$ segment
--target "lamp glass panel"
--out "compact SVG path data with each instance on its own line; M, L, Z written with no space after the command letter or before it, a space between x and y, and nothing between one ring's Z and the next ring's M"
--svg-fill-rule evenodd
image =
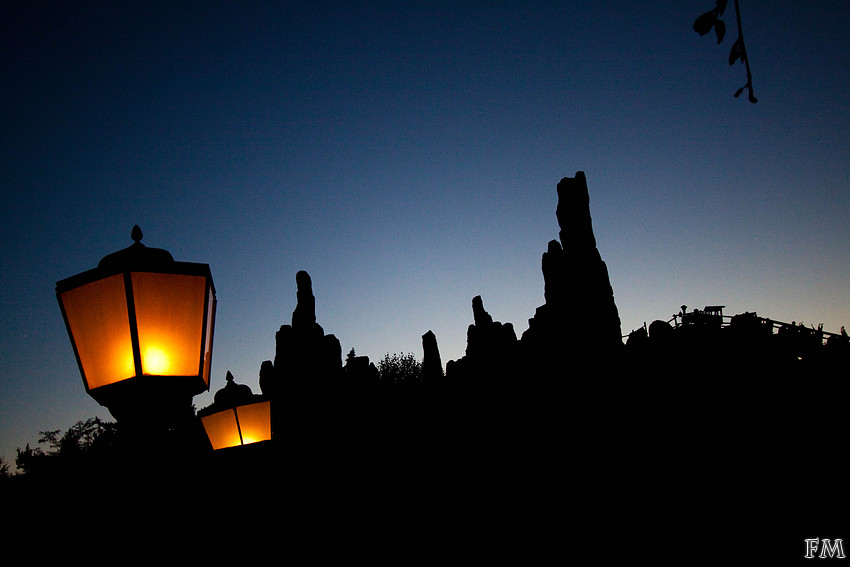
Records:
M241 440L239 434L239 430L236 418L236 414L232 408L200 418L212 446L214 450L237 446L241 444Z
M201 367L199 359L203 329L203 314L206 303L206 279L202 276L140 272L131 274L138 329L142 374L166 376L198 376Z
M243 444L248 444L271 439L270 401L266 401L242 406L236 408L242 436Z
M76 347L88 389L93 389L136 376L123 274L118 274L60 293L60 299L64 308L73 340Z

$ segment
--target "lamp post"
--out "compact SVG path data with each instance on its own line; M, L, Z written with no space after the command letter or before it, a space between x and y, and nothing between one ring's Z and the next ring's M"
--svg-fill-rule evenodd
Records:
M213 450L225 449L272 440L271 412L271 400L261 395L253 394L249 386L236 384L232 375L228 370L226 378L226 386L216 393L213 404L197 412L200 418Z
M147 247L141 243L142 232L136 225L130 235L134 243L127 248L105 256L95 268L57 282L56 293L86 391L100 404L106 407L119 423L143 427L148 430L173 428L179 420L192 416L192 397L209 389L216 297L209 266L205 264L178 262L165 250Z

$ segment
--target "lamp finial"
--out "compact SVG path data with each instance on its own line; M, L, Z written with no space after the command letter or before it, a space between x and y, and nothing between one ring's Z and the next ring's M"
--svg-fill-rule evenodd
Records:
M131 232L131 238L135 243L139 244L143 237L143 233L138 225L134 225L134 226Z

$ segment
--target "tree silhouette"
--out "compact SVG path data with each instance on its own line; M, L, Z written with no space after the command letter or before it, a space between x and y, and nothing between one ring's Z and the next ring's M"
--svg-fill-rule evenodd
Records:
M48 446L46 450L41 447L31 448L29 444L23 449L17 448L16 465L24 475L41 476L70 470L84 463L90 463L99 458L109 456L116 445L117 433L117 423L102 421L98 418L90 418L78 422L63 434L58 430L40 432L39 444Z
M747 52L745 47L738 0L734 0L737 25L738 36L732 46L728 59L730 67L738 60L745 65L747 79L747 83L738 89L733 95L737 98L742 94L744 89L748 89L748 100L752 103L756 103L757 99L754 95L752 83L752 76ZM722 42L725 36L726 28L724 21L720 19L726 8L727 0L716 0L715 7L711 10L700 15L695 21L693 26L694 30L702 36L707 34L714 29L718 44Z
M422 381L422 364L415 357L412 353L391 355L387 353L384 358L377 365L381 381L390 384L420 384Z

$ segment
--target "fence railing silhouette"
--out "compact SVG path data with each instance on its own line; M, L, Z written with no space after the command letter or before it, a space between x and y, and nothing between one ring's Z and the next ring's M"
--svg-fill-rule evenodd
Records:
M672 315L666 322L674 328L690 325L715 325L719 328L729 327L735 317L748 316L759 324L770 326L773 334L781 332L795 332L813 337L818 337L823 343L831 337L841 337L850 340L843 326L840 332L824 331L822 323L817 326L811 325L807 327L802 322L798 323L794 321L790 323L758 316L754 313L746 313L734 316L722 314L722 306L708 306L702 310L695 310L691 312L685 312L683 305L683 311ZM624 339L628 338L628 334L623 336ZM647 329L646 322L643 329Z

